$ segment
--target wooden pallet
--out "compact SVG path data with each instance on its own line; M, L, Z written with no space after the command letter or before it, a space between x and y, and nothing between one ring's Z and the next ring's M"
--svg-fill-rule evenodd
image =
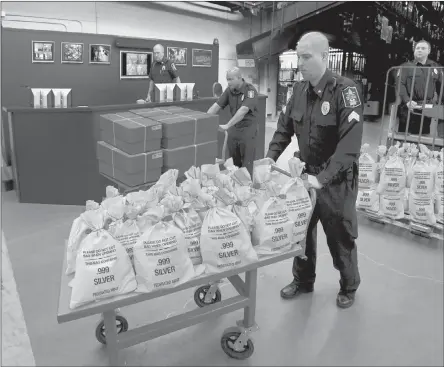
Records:
M414 222L410 219L410 215L406 213L404 219L395 220L364 209L357 209L358 213L365 215L369 220L379 223L384 224L388 224L392 225L409 230L413 234L423 237L430 238L434 238L442 241L444 240L443 229L443 223L438 223L433 226L426 225Z

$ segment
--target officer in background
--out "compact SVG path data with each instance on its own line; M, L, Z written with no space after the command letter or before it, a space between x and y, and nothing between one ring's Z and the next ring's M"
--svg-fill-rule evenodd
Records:
M154 61L151 67L149 78L149 87L146 102L151 102L151 98L154 87L154 84L167 83L181 83L175 64L170 60L164 57L164 47L158 43L153 49L154 55Z
M399 123L398 132L405 132L407 124L408 112L410 108L410 120L408 132L412 134L419 134L421 123L421 111L416 108L424 103L424 97L426 97L426 104L435 103L439 103L438 98L440 91L442 80L442 69L436 69L441 66L428 58L431 50L430 45L427 41L422 40L416 43L414 50L414 60L402 64L400 69L397 74L397 79L401 77L399 95L401 99L401 103L398 109ZM422 134L429 135L430 131L431 118L424 116ZM415 76L413 95L410 95L412 86L414 69L412 66L417 66ZM430 75L429 79L428 90L426 91L427 76ZM421 68L421 66L435 67L430 70L430 74L428 68ZM402 66L411 66L408 68L402 68Z
M294 281L281 290L281 298L288 299L313 291L316 274L317 234L317 223L320 221L324 229L334 266L340 273L340 289L336 302L339 307L348 308L353 304L360 281L355 240L358 235L356 207L358 188L358 159L360 152L363 130L363 107L356 84L350 79L334 74L327 68L329 45L327 38L320 32L310 32L301 37L297 45L298 65L305 80L295 84L292 97L288 103L285 113L281 113L276 131L269 146L267 156L275 162L290 143L293 135L297 136L300 152L300 159L304 162L309 184L317 190L317 200L308 229L306 241L306 261L298 257L294 259L293 268Z
M233 163L238 167L246 167L252 176L253 162L255 160L256 144L256 139L258 131L258 94L254 86L246 82L243 78L239 68L235 67L227 71L226 78L228 83L228 87L221 96L218 101L211 106L207 113L212 114L217 114L228 105L232 117L226 125L220 125L219 130L224 131L228 131L228 138L227 145L229 156L233 158Z

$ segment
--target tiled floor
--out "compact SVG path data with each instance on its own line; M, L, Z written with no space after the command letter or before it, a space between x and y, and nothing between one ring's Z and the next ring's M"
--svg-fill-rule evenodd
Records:
M340 365L443 366L443 248L441 243L416 237L403 230L370 222L360 217L358 246L362 285L358 292L356 303L350 310L338 310L335 299L338 288L338 273L334 270L321 226L318 231L319 245L319 257L315 292L292 301L282 301L278 291L291 280L291 260L259 270L257 318L260 330L254 334L255 352L247 362L229 359L220 348L220 336L225 328L232 326L243 314L239 311L122 351L121 355L126 365L218 365L223 366L246 365L256 366L285 365ZM56 322L58 296L62 259L64 255L63 240L67 237L72 221L81 211L82 207L18 204L11 193L4 195L3 212L3 228L31 343L37 365L106 365L107 361L104 350L96 341L94 335L97 318L89 318L61 325ZM192 289L160 299L125 308L121 311L128 319L130 328L175 315L195 307ZM376 125L365 123L365 140L374 146L379 131ZM224 299L235 294L231 285L225 284L221 288ZM267 128L268 142L273 132L273 123L269 122Z

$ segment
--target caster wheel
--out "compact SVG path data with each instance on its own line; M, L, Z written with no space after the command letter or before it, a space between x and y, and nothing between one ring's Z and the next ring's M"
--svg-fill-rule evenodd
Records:
M229 357L240 360L248 359L252 355L254 351L254 347L253 342L249 339L247 342L247 344L242 351L238 351L234 349L234 345L237 340L241 334L240 332L228 332L222 336L221 341L221 346L223 350Z
M106 345L106 341L105 330L104 320L101 320L97 326L96 329L96 339L102 344ZM125 317L124 317L120 315L116 315L116 321L117 333L120 334L120 333L128 331L128 322Z
M210 287L211 286L207 285L199 288L195 291L194 298L196 304L201 308L221 301L222 298L221 293L219 289L217 289L210 303L205 302L205 297Z

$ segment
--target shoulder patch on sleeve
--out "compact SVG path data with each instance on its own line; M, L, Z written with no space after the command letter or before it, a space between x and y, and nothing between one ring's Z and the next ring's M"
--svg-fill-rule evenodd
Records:
M177 71L177 69L174 63L172 61L171 64L171 68L173 71Z
M354 111L353 111L349 114L348 119L348 123L350 123L354 120L356 120L358 122L360 121L360 117L359 114Z
M354 108L361 105L361 100L360 102L359 94L356 87L348 86L342 92L342 97L346 108Z
M253 90L248 90L247 94L247 98L254 98L255 96L255 91Z

